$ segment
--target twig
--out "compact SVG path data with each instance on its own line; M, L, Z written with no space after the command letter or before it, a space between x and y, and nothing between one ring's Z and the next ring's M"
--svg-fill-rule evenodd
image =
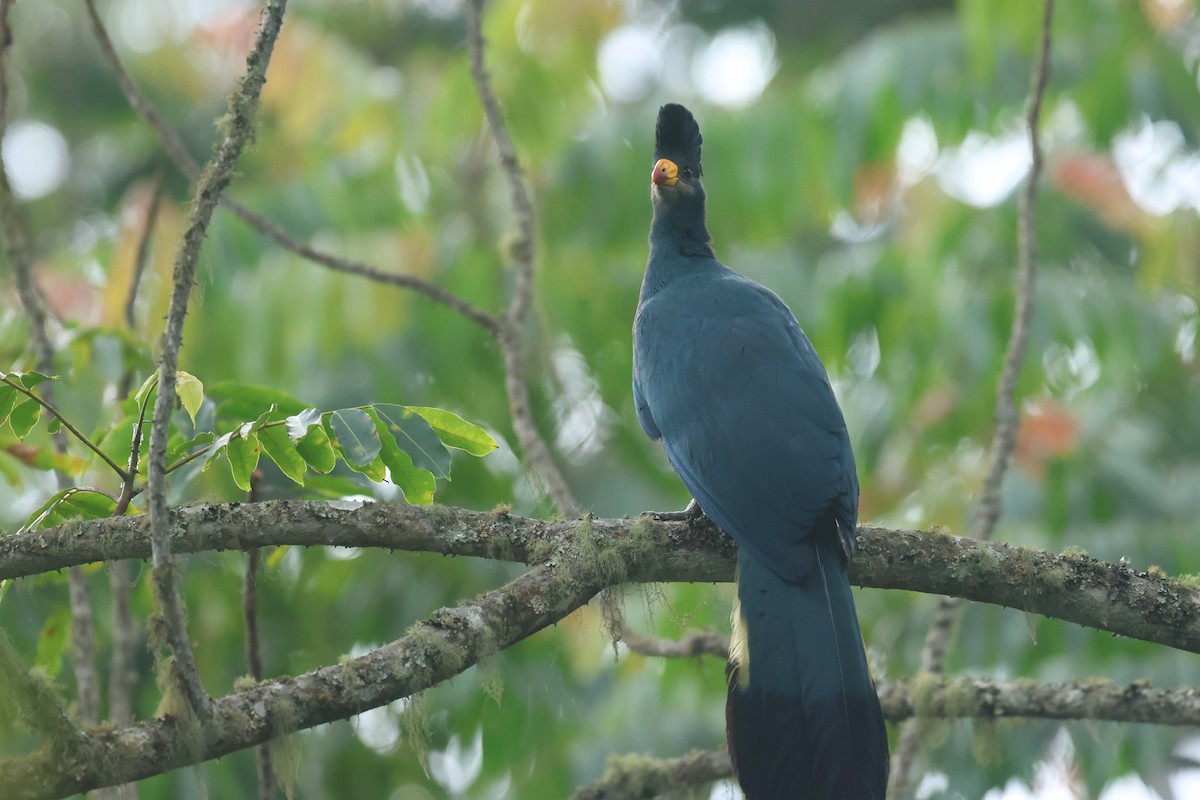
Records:
M132 692L138 677L134 656L136 650L137 638L131 607L131 564L127 561L114 561L109 568L109 581L113 599L113 636L109 690L110 720L115 725L126 725L133 721L133 709Z
M510 197L517 223L518 235L513 251L517 267L515 285L507 313L508 322L516 327L522 322L531 305L534 256L534 210L524 183L524 175L496 97L484 61L484 43L481 20L483 0L470 0L467 5L467 21L472 75L491 131L510 190Z
M360 262L326 253L296 239L263 216L249 209L231 197L223 194L220 203L258 232L272 239L278 244L302 257L336 271L362 276L374 281L415 291L455 311L470 321L495 334L498 324L495 316L478 308L444 288L415 276L389 272ZM154 131L171 162L191 181L197 181L201 174L200 166L189 153L182 139L166 122L156 108L140 90L124 66L114 47L93 0L85 0L89 20L103 57L112 71L130 106Z
M263 676L257 618L257 579L260 551L256 549L248 551L244 577L243 596L243 613L245 625L245 643L247 660L251 677L260 682ZM268 744L260 744L256 749L256 767L258 782L258 793L260 800L271 800L275 795L275 779L270 750Z
M361 262L336 256L317 249L292 237L277 225L228 196L222 196L222 204L254 229L272 239L281 246L304 258L338 272L360 276L376 282L416 291L456 312L473 323L494 334L498 331L499 322L495 315L478 308L443 287L412 275L387 271Z
M163 168L160 164L155 173L153 190L145 214L133 264L133 269L124 308L124 317L127 327L132 331L136 329L136 303L142 279L148 260L149 246L165 192L165 177ZM89 8L93 0L88 0Z
M546 490L559 512L565 516L577 516L579 507L568 482L559 469L547 444L537 427L532 411L528 390L528 371L525 359L524 346L519 331L506 322L498 338L505 368L505 385L513 428L530 468L545 482Z
M6 377L0 377L0 382L7 384L18 392L37 403L60 423L62 429L69 432L102 460L124 481L127 477L124 468L109 456L76 427L73 423L58 410L54 403L52 385L44 383L41 396L24 386L20 381ZM39 358L38 370L46 374L52 372L53 368L42 363Z
M258 600L257 583L261 550L253 549L247 552L243 586L243 610L246 658L251 677L256 681L261 681L263 676L258 619ZM260 744L256 749L256 768L258 780L258 793L260 800L272 800L275 795L275 781L270 750L268 744ZM248 503L259 503L260 473L252 475Z
M1039 136L1039 123L1046 88L1048 84L1053 0L1045 0L1039 50L1032 77L1026 112L1026 128L1031 154L1031 167L1018 203L1018 262L1015 311L996 392L995 427L980 503L972 529L972 536L986 541L992 537L1003 510L1001 495L1003 481L1016 441L1020 419L1015 396L1016 386L1027 348L1028 335L1034 307L1037 269L1036 212L1038 187L1043 165L1043 153ZM945 656L963 603L956 598L940 598L922 650L921 671L937 675L944 671ZM923 738L922 721L914 720L902 732L892 760L889 795L898 798L908 792L911 769Z
M49 335L47 309L33 273L32 259L28 250L25 218L9 183L6 167L0 163L0 216L4 217L4 242L6 254L15 276L19 298L28 317L38 370L46 374L53 374L54 349ZM69 602L72 618L71 655L78 692L78 714L87 723L98 723L99 705L99 686L95 668L94 619L85 575L79 568L72 568L68 575ZM4 0L0 4L0 141L4 136L7 124L8 81L6 63L7 51L13 40L8 18L11 2ZM53 384L46 385L42 392L44 399L30 393L18 384L16 388L34 399L62 420L57 411ZM53 449L59 456L67 452L66 434L61 429L52 436ZM70 478L60 470L54 470L59 490L70 487ZM83 441L91 445L90 441L69 423L65 426Z
M176 398L177 365L184 321L201 246L218 199L232 178L234 167L253 130L253 120L273 47L282 23L286 0L269 0L262 14L254 45L248 56L246 73L230 96L228 133L197 184L191 220L176 257L173 286L160 358L158 390L152 418L148 465L148 501L153 552L153 583L161 610L166 641L175 656L175 668L192 709L202 719L207 719L211 712L209 699L204 690L193 656L171 562L169 515L166 496L166 455L169 421Z
M505 370L505 385L514 432L529 466L545 482L546 490L560 513L571 517L578 513L578 503L534 420L528 392L528 368L525 360L522 324L532 303L534 252L534 211L524 184L524 176L484 63L484 41L482 33L482 0L471 0L467 4L467 23L472 75L508 182L518 230L514 253L516 272L513 293L496 335L503 354Z

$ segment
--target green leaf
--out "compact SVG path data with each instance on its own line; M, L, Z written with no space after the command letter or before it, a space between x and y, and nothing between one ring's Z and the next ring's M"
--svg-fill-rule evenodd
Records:
M56 677L62 669L63 661L70 639L72 619L68 608L62 608L50 615L44 624L38 639L35 666L51 677Z
M337 458L330 439L323 425L315 425L310 427L305 435L296 441L296 450L310 468L321 474L329 473L335 467Z
M297 443L289 436L287 430L282 426L277 425L260 430L258 436L264 452L280 469L289 479L300 485L304 485L304 478L307 468L305 460L298 451Z
M111 516L116 509L116 501L105 493L92 489L77 487L71 487L54 494L38 509L29 518L21 530L28 530L52 528L74 519L99 519Z
M392 404L376 404L368 409L368 413L375 414L387 431L395 437L396 442L411 458L413 465L431 472L438 478L448 478L450 469L450 455L433 429L425 419L406 407Z
M381 447L375 422L363 409L353 408L332 411L328 420L328 426L348 465L357 471L372 464L378 457Z
M30 433L40 418L42 407L38 402L32 399L28 399L14 407L9 417L9 424L17 437L23 439Z
M303 403L284 392L272 388L237 382L220 382L205 387L206 396L216 403L218 415L221 419L246 420L256 418L272 405L276 406L275 419L281 419L290 415L298 414L306 409L307 404Z
M147 406L151 396L151 392L157 387L159 375L159 371L156 368L145 380L134 395L134 400L139 407Z
M463 419L453 412L436 408L409 406L408 409L424 418L446 446L463 450L475 456L484 456L498 447L497 443L484 429Z
M196 417L203 402L204 396L204 390L203 383L196 377L184 371L178 371L177 376L176 391L180 401L194 425L196 421Z
M347 458L343 449L342 454L348 466L354 471L364 475L373 482L380 483L385 481L387 477L387 468L379 454L372 461L361 465L353 463Z
M17 389L7 384L0 384L0 425L4 425L18 400L24 397Z
M375 419L381 445L380 458L389 471L390 481L402 491L407 502L416 505L427 505L432 503L436 482L434 474L428 470L414 465L414 459L400 446L389 425L382 420L383 414L379 413L375 407L367 410Z
M51 435L57 434L62 427L62 420L58 417L54 417L49 421L47 428L47 432Z
M432 504L436 487L436 480L433 473L415 466L407 453L397 447L384 446L381 457L388 469L391 482L401 490L407 502L414 505L427 505Z
M54 376L49 376L36 371L28 371L24 372L20 372L0 373L0 378L16 381L29 390L44 382L58 379Z
M231 437L228 441L225 451L226 457L230 465L233 478L238 487L244 491L251 491L251 477L258 464L261 451L261 446L257 435L249 429L249 422L240 429L238 434Z

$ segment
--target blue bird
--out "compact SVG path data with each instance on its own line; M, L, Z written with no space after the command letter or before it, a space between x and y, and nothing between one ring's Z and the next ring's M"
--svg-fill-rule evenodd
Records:
M638 419L651 439L661 440L670 462L702 511L739 543L737 593L728 677L727 734L735 772L748 800L883 800L889 771L887 734L866 659L847 572L847 561L854 551L859 489L854 458L844 419L820 359L790 309L775 293L718 262L706 227L699 124L685 107L668 103L659 112L651 190L653 209L649 257L634 324L633 388Z

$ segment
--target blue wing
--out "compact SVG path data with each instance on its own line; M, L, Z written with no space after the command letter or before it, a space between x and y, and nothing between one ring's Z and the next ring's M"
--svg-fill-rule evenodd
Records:
M787 306L769 290L727 269L718 279L680 280L653 298L642 311L656 331L635 365L635 395L639 393L639 417L655 426L673 466L706 514L785 579L800 580L813 569L804 541L821 519L833 516L848 551L853 549L858 493L854 460L845 424L820 359Z

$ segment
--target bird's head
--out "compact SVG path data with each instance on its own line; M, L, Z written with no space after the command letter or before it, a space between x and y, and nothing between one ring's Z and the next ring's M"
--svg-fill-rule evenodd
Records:
M700 179L702 174L701 157L702 138L698 124L689 110L679 104L666 104L660 108L656 130L655 162L651 175L651 194L654 205L681 210L688 206L698 206L702 211L704 204L704 190Z

